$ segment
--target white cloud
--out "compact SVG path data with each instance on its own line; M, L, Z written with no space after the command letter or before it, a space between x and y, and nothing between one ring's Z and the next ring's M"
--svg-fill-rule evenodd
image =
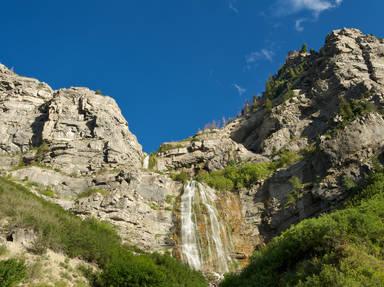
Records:
M304 30L303 23L307 21L316 21L322 12L338 7L342 4L343 0L278 0L275 7L275 14L278 16L284 16L293 15L302 12L310 12L313 19L303 18L296 19L295 24L295 29L300 32Z
M235 83L234 85L233 83L233 86L237 91L240 96L242 96L246 91L246 89Z
M342 0L279 0L277 4L278 6L277 13L281 15L288 15L298 13L304 11L308 11L312 13L317 17L323 12L330 9L338 7L342 2Z
M239 12L239 10L235 7L236 1L236 0L230 0L228 3L229 10L230 8L234 13L238 14Z
M274 53L272 50L266 49L261 49L260 51L256 51L251 53L245 57L246 63L248 64L252 64L260 60L266 60L271 62L273 61Z
M308 20L305 18L299 18L301 19L297 19L295 22L295 28L298 32L302 32L304 29L303 25L302 24L306 21Z

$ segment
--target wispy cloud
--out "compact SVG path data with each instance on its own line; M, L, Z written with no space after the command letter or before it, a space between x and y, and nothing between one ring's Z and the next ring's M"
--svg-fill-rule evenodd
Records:
M330 9L338 7L342 2L344 0L279 0L277 3L277 8L276 12L280 15L289 15L297 13L304 11L308 11L312 13L316 16L320 15L323 12Z
M300 32L304 30L303 23L309 21L316 22L322 12L335 8L336 8L342 4L343 0L278 0L274 7L275 15L280 17L292 15L297 14L303 12L309 12L311 15L311 17L303 17L296 19L295 24L295 29Z
M239 12L240 11L236 8L235 4L236 6L236 0L229 0L228 3L228 8L234 12L234 13L238 14Z
M256 51L249 54L245 57L246 62L248 65L253 64L261 60L266 60L270 62L272 62L273 61L274 53L272 50L268 49L261 49L260 51Z
M240 96L242 96L246 91L246 89L235 83L234 85L233 83L233 86L237 91Z
M305 18L299 18L301 19L297 19L295 22L295 29L300 32L302 32L304 30L303 23L308 20Z

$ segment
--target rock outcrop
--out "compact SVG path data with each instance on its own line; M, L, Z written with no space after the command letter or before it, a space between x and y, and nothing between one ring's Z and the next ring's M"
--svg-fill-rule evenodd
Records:
M48 163L54 167L65 170L67 172L85 172L96 171L104 167L129 166L136 168L141 167L143 155L141 147L138 143L135 136L129 132L128 125L116 103L112 98L98 94L85 88L73 88L56 91L48 106L48 117L44 125L42 136L43 141L49 145L49 150L43 161Z
M19 76L4 66L0 64L0 109L1 113L0 122L0 154L4 154L25 152L35 146L40 145L42 140L41 136L44 123L47 117L47 103L52 99L53 93L52 89L46 84L34 79Z

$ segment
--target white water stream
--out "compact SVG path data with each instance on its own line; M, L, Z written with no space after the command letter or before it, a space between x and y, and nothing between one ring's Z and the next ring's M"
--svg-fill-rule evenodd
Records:
M181 248L184 259L192 268L199 270L201 269L201 263L198 244L197 239L197 230L196 225L193 218L193 200L195 196L196 185L196 181L192 181L184 186L184 191L181 197Z
M148 169L149 167L149 155L146 155L146 156L143 161L143 167L144 169Z
M181 197L181 251L183 259L193 268L199 270L208 270L217 272L222 274L229 271L228 264L231 260L228 249L228 243L225 226L220 222L218 212L216 206L216 202L217 198L214 190L196 181L191 181L184 185L184 191Z

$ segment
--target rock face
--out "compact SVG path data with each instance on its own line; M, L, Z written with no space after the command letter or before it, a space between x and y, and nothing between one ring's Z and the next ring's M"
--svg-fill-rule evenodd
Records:
M102 194L97 192L88 197L77 199L72 208L73 212L82 216L94 216L110 222L117 226L120 234L125 242L139 247L146 250L155 251L162 251L167 250L172 251L174 244L171 238L173 230L173 209L176 198L179 194L181 186L168 178L168 177L152 173L143 172L139 173L135 172L131 173L121 172L117 174L108 174L97 176L93 181L97 188L106 191Z
M163 171L182 170L195 170L204 169L211 171L224 168L231 162L258 161L267 159L262 156L251 152L245 148L242 144L236 142L230 138L230 132L233 126L236 126L236 121L229 123L224 129L207 129L198 133L190 138L180 142L165 143L160 148L160 152L157 153L157 169Z
M116 103L112 98L98 94L85 88L75 88L60 90L55 92L46 84L34 79L22 77L1 65L0 70L0 106L2 114L0 121L0 153L7 155L17 153L24 153L30 150L41 148L46 143L44 150L40 150L39 156L44 158L39 160L56 168L61 169L67 173L81 173L94 172L99 169L124 165L135 168L141 167L143 155L142 149L134 135L130 133L127 123ZM34 151L26 157L32 161Z
M114 100L109 97L97 94L94 92L84 88L72 88L57 91L54 95L48 107L48 118L44 125L42 136L43 140L49 144L50 152L44 162L48 162L54 167L66 170L68 172L74 172L78 171L82 172L95 171L107 165L111 166L126 165L137 168L141 166L143 156L141 148L136 139L129 131L127 123Z
M335 30L327 37L325 45L318 53L292 53L287 59L286 63L275 77L274 82L287 82L289 88L283 89L275 93L272 98L273 106L271 110L261 107L256 112L248 114L241 119L237 127L233 129L231 137L249 149L272 158L285 149L304 154L301 161L275 173L272 177L259 187L255 193L255 205L259 206L259 222L257 226L265 239L270 238L301 219L318 214L332 208L349 196L348 189L343 182L347 179L358 183L372 167L372 159L380 156L384 149L383 140L384 133L382 108L384 104L384 89L383 85L384 69L384 41L354 29ZM292 206L287 206L288 199L295 191L289 180L296 176L305 186L297 195L296 201ZM299 75L292 77L286 76L287 71L299 71ZM286 97L290 89L290 96Z
M215 207L215 215L231 238L221 242L231 242L226 254L236 263L244 264L255 246L261 245L296 222L335 208L350 196L351 186L362 180L374 167L376 161L383 161L384 149L384 40L365 34L355 29L341 29L328 34L324 47L318 52L291 52L280 71L268 82L266 91L253 107L221 129L208 129L180 142L165 143L143 163L144 155L134 135L130 133L127 124L114 100L84 88L73 88L54 91L47 85L36 80L18 76L4 66L0 66L0 172L10 175L26 184L31 181L54 189L54 195L48 196L35 184L32 190L44 198L55 202L83 217L94 216L113 223L118 229L124 241L150 251L172 251L175 256L182 258L180 251L181 198L185 196L183 185L171 179L176 174L193 177L201 171L212 172L224 168L230 164L286 161L267 178L254 183L250 188L239 188L231 193L214 192L215 198L209 205ZM206 222L197 222L201 249L213 248ZM195 211L195 218L207 221L207 217ZM195 210L205 204L196 200ZM213 271L215 261L204 269ZM194 194L204 194L195 189Z
M0 122L0 153L4 154L25 152L34 146L40 145L41 141L41 134L45 120L47 116L47 104L52 97L53 92L51 88L46 84L30 78L20 77L4 66L0 64L0 109L1 113Z

